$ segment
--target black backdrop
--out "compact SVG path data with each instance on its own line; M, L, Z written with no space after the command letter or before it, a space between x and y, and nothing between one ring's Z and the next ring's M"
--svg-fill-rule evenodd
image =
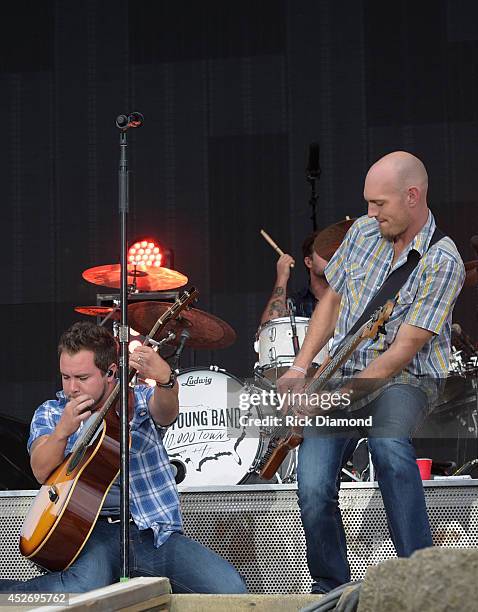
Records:
M1 412L28 421L36 405L53 394L58 385L55 349L59 333L76 319L72 306L95 303L98 288L81 280L84 268L118 261L117 184L118 134L113 122L117 114L137 109L145 114L145 127L130 136L130 168L133 172L129 236L154 235L175 252L175 268L188 275L201 292L199 307L226 319L238 333L237 343L227 350L196 354L197 364L217 364L238 375L250 374L255 359L252 346L254 332L274 278L276 256L257 233L262 226L287 250L299 257L301 240L311 229L304 171L308 142L320 142L322 175L319 187L319 224L323 227L344 217L365 213L361 184L368 165L393 149L407 149L423 159L430 173L430 203L440 226L454 238L465 261L473 258L468 238L478 231L475 212L478 195L478 4L473 0L401 0L391 3L374 0L244 0L240 1L86 0L77 2L20 0L2 6L2 35L0 39L1 193L2 287L0 308L3 344L1 367L3 398ZM477 337L476 293L469 289L461 295L455 318L470 335ZM293 283L298 288L306 278L299 265Z

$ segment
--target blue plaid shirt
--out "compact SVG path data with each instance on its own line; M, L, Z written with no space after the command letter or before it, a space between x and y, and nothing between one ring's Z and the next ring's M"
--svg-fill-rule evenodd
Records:
M149 412L148 403L154 390L147 386L138 385L134 389L135 403L134 416L130 424L131 437L130 460L130 511L134 521L139 529L152 529L154 533L154 540L156 548L164 543L173 532L182 532L182 521L180 511L178 492L167 454L162 442L165 429L155 424ZM64 391L56 393L58 399L46 401L36 410L31 423L28 447L29 453L33 443L38 437L51 434L60 420L64 408L67 402ZM70 452L84 425L83 422L77 431L69 437L65 451L65 455Z

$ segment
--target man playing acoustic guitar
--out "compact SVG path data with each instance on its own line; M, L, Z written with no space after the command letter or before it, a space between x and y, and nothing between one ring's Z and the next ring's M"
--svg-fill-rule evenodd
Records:
M298 473L299 504L306 538L308 566L313 580L312 592L327 592L350 579L345 536L338 501L341 469L354 451L358 438L368 437L369 446L388 519L392 539L399 556L408 556L415 550L433 545L423 491L411 438L436 397L440 378L446 378L448 371L452 310L464 281L464 265L452 240L435 231L435 220L427 205L428 177L423 163L411 154L399 151L385 156L371 167L365 179L364 197L368 205L368 215L357 219L324 271L329 287L314 312L305 341L292 366L278 382L279 391L300 387L312 359L333 336L332 355L348 335L368 304L384 284L394 287L386 278L405 264L410 272L389 297L398 296L384 336L365 341L342 367L341 374L346 380L341 390L354 392L358 384L369 381L374 391L352 404L353 417L373 416L373 428L357 432L345 427L326 432L317 427L304 431L304 439L299 448ZM295 411L307 415L326 414L311 406L301 405ZM342 411L330 415L347 417L347 412Z
M164 431L178 416L178 387L169 365L149 346L140 346L130 357L130 364L143 379L149 378L157 381L155 388L139 384L134 387L134 407L130 411L131 446L130 451L130 560L131 576L164 576L169 578L174 592L223 593L243 593L246 589L241 577L229 563L210 550L183 535L178 493L168 457L162 442ZM63 389L57 395L57 399L45 402L34 413L28 445L33 473L42 484L71 451L89 420L116 386L117 348L115 338L104 328L84 321L75 324L61 336L58 349ZM20 583L3 582L1 590L20 592L84 592L116 582L120 576L120 559L119 486L116 481L110 488L95 526L76 560L65 571L57 571Z

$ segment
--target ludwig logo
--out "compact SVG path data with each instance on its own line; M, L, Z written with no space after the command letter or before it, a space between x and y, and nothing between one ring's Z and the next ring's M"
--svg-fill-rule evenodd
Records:
M181 386L189 386L206 385L210 385L212 381L212 377L205 377L189 375L187 379L184 383L181 383Z

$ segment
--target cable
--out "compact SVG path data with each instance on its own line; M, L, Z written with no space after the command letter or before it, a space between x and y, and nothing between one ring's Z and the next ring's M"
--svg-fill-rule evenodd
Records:
M357 608L362 581L353 581L341 585L324 595L318 602L314 602L303 608L301 608L300 612L326 612L335 610L338 612L354 612ZM344 592L351 587L355 587L353 591L354 597L352 602L349 594L344 602L345 607L337 607L340 599Z

